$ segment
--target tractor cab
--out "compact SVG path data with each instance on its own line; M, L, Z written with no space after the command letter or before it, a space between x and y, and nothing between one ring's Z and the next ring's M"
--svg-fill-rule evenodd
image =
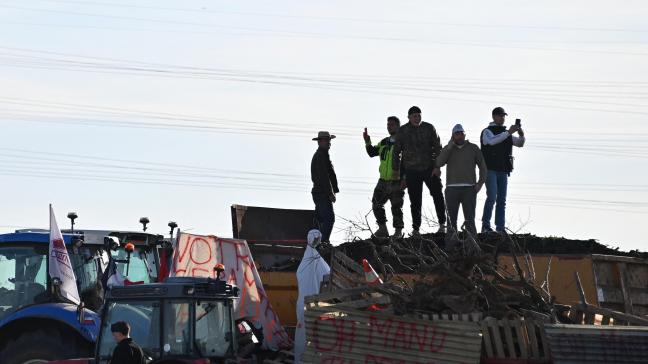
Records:
M110 362L111 356L116 344L110 330L111 324L120 321L126 321L131 326L131 337L143 350L149 363L225 363L235 358L238 349L235 320L233 312L234 302L238 295L238 288L220 279L184 277L172 277L161 283L113 287L107 292L105 304L102 314L100 333L96 347L95 363L105 364Z
M146 283L155 282L158 274L159 260L156 247L162 243L163 236L138 232L90 230L73 232L64 230L63 235L76 278L79 293L87 308L95 311L99 309L103 302L103 293L105 284L102 280L109 271L110 261L114 261L115 270L130 281ZM49 230L19 230L14 233L0 235L0 320L23 307L36 304L54 302L66 302L56 295L56 282L52 282L48 277L48 268ZM126 250L126 244L132 247L131 251Z

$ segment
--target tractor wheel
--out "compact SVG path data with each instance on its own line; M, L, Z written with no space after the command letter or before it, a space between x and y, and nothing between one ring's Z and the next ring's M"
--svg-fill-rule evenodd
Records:
M51 330L38 330L24 333L14 340L7 343L0 354L0 363L7 364L34 364L47 363L48 361L55 360L76 358L90 355L89 350L77 343L74 337L68 338L64 341L58 332Z

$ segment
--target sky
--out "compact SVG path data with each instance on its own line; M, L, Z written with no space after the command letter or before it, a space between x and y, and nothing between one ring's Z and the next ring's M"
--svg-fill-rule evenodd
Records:
M240 1L6 0L0 2L0 189L0 233L28 227L48 227L48 204L52 202L62 227L68 211L77 211L79 228L139 229L138 218L149 216L151 232L167 233L167 221L177 221L183 231L231 237L230 205L234 204L303 209L311 209L309 165L316 146L310 139L323 129L337 135L330 152L340 183L333 243L347 239L347 220L371 222L371 195L378 178L378 160L367 157L361 135L365 126L376 142L386 135L386 116L395 115L405 121L409 106L419 105L424 120L433 124L446 144L453 126L462 122L469 140L478 143L481 130L489 124L492 107L503 106L511 121L520 117L528 140L523 148L515 150L515 169L509 180L507 224L512 231L599 241L623 249L645 249L641 227L648 212L648 47L648 8L642 1L487 1ZM433 199L425 194L423 209L433 219ZM478 198L477 220L481 218L485 190ZM405 199L405 217L409 229L409 200Z

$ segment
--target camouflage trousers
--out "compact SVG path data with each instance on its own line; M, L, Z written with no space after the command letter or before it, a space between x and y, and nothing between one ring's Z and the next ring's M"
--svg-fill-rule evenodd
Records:
M372 209L378 224L386 224L387 220L385 209L384 207L387 201L390 201L394 228L404 228L403 215L402 209L404 202L404 192L400 187L400 181L387 181L380 179L374 190L372 201Z

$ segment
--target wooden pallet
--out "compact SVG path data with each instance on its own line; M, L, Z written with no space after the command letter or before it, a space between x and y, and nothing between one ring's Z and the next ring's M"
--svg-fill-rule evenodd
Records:
M543 324L533 320L521 318L499 320L489 317L481 321L481 329L483 337L483 354L486 359L512 359L527 360L548 361L550 357L550 353L547 340L543 328Z
M574 273L578 291L580 298L580 303L572 306L570 309L569 316L573 323L578 324L594 325L594 324L606 326L612 325L615 326L648 326L648 319L630 314L616 311L592 305L587 302L583 287L578 272Z
M307 296L303 299L307 310L312 308L333 306L342 308L362 310L376 305L381 308L381 312L386 313L392 311L390 307L391 301L389 296L377 293L375 287L368 286L359 287L322 293L317 295Z
M341 251L333 247L331 255L331 265L330 263L331 272L328 279L324 285L322 292L327 292L343 289L358 287L366 284L363 267L359 264L347 256Z
M592 305L585 303L584 305L583 303L572 306L569 312L569 318L576 324L594 325L611 326L648 326L648 319Z

